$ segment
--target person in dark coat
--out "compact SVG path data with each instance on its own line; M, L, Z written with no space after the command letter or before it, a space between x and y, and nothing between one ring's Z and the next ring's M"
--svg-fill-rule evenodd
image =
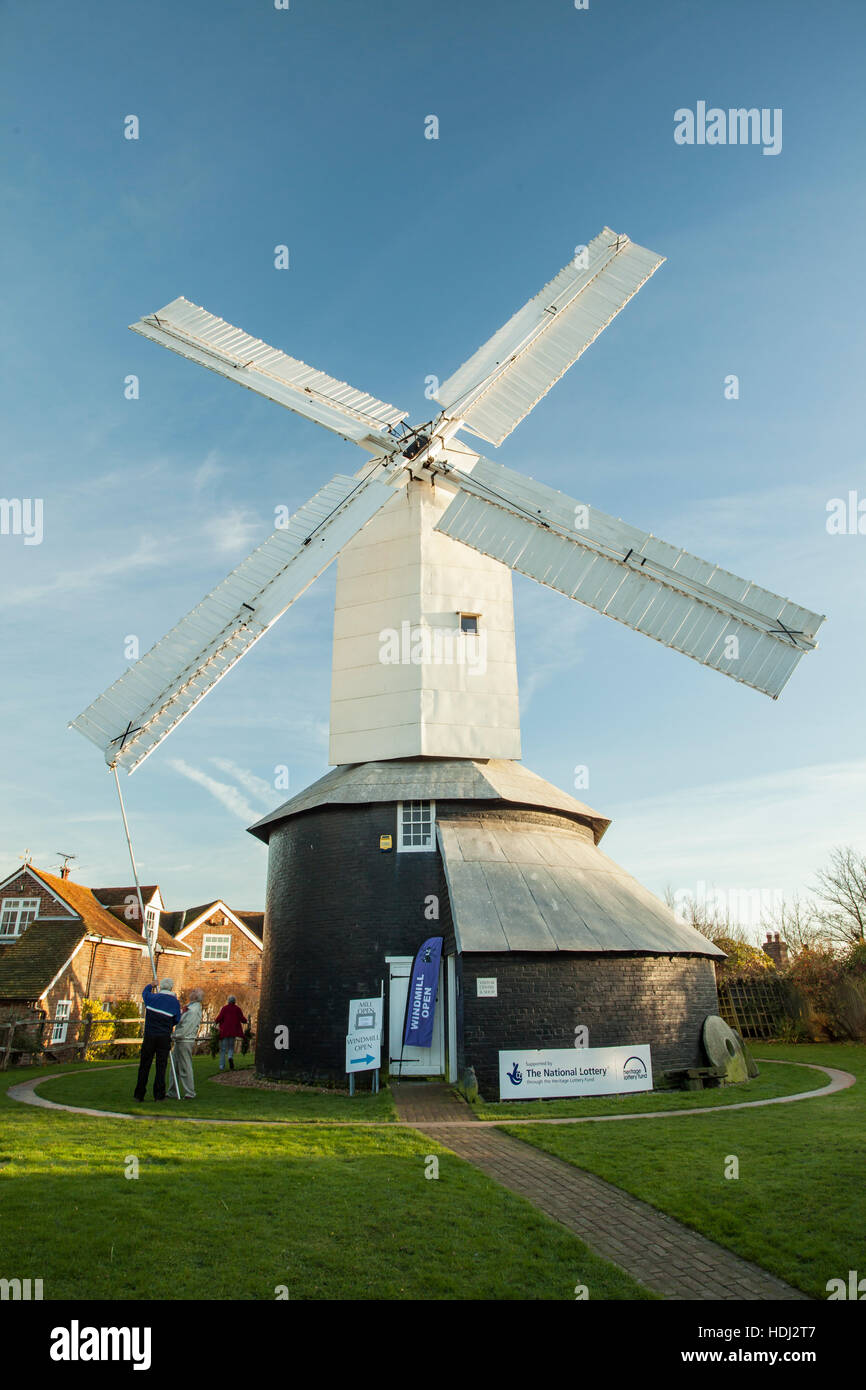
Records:
M162 979L158 991L152 983L146 986L142 995L145 1006L145 1023L137 1081L133 1097L142 1103L145 1099L151 1065L155 1062L153 1093L155 1102L166 1100L165 1074L171 1048L172 1032L181 1017L180 1003L173 992L173 980Z
M220 1044L220 1057L219 1068L222 1072L225 1068L226 1057L230 1069L234 1069L233 1059L235 1040L243 1036L243 1026L247 1021L236 1001L236 996L230 995L227 1002L223 1007L217 1017L216 1022L219 1028Z

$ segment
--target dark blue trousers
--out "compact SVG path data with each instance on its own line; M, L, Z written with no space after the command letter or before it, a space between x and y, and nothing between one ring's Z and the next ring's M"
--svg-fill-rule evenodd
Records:
M141 1048L139 1070L134 1094L136 1099L141 1101L145 1099L151 1066L155 1059L155 1068L153 1092L155 1100L163 1099L166 1094L166 1070L171 1047L171 1035L156 1036L145 1034Z

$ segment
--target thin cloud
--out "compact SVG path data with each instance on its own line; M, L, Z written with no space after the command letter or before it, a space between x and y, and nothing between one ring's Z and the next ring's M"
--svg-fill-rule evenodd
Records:
M183 776L202 787L233 815L247 823L258 820L259 814L242 795L238 788L217 780L202 770L192 766L181 759L169 759L167 763Z
M226 469L217 462L217 454L215 450L210 450L204 460L196 470L193 476L193 486L195 491L199 492L225 473Z
M217 552L226 555L234 555L251 551L258 543L262 543L267 539L268 531L261 519L244 508L235 508L204 523L203 530Z
M674 793L627 803L613 810L615 821L602 847L657 893L667 886L693 890L700 881L722 887L781 889L786 895L808 892L815 874L835 846L849 844L866 852L866 759L803 766L752 778L681 789Z
M155 539L146 536L140 540L137 548L134 552L95 561L56 573L50 582L28 588L21 587L8 590L0 600L0 606L11 607L24 602L37 602L60 592L65 595L73 591L80 593L90 590L104 588L106 580L115 580L127 574L165 564L165 548Z
M223 772L233 777L249 794L262 802L268 807L272 806L275 800L275 792L271 784L238 765L229 759L213 757L209 760Z

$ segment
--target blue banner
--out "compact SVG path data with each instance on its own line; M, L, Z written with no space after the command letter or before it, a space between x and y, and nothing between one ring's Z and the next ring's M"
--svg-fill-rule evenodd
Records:
M432 1046L434 1015L443 937L433 937L424 942L416 955L409 981L404 1039L404 1046L428 1047Z

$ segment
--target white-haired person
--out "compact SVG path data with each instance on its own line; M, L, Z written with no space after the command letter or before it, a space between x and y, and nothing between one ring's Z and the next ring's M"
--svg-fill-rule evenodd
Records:
M155 1061L155 1068L153 1092L155 1102L166 1100L165 1075L171 1047L172 1030L181 1018L180 1004L173 992L174 985L170 978L161 980L158 991L153 984L147 984L142 993L145 1009L144 1035L141 1047L139 1069L133 1098L142 1103L145 1099L151 1065Z
M220 1011L216 1019L219 1028L220 1042L220 1056L219 1069L223 1072L227 1058L229 1069L234 1069L233 1057L234 1053L235 1039L243 1037L243 1026L247 1021L236 1001L236 996L230 995L227 1002Z
M195 988L190 991L188 1003L174 1031L174 1072L169 1083L168 1094L171 1099L181 1099L178 1093L177 1084L183 1087L183 1099L195 1099L195 1081L192 1059L194 1045L201 1025L203 989Z

